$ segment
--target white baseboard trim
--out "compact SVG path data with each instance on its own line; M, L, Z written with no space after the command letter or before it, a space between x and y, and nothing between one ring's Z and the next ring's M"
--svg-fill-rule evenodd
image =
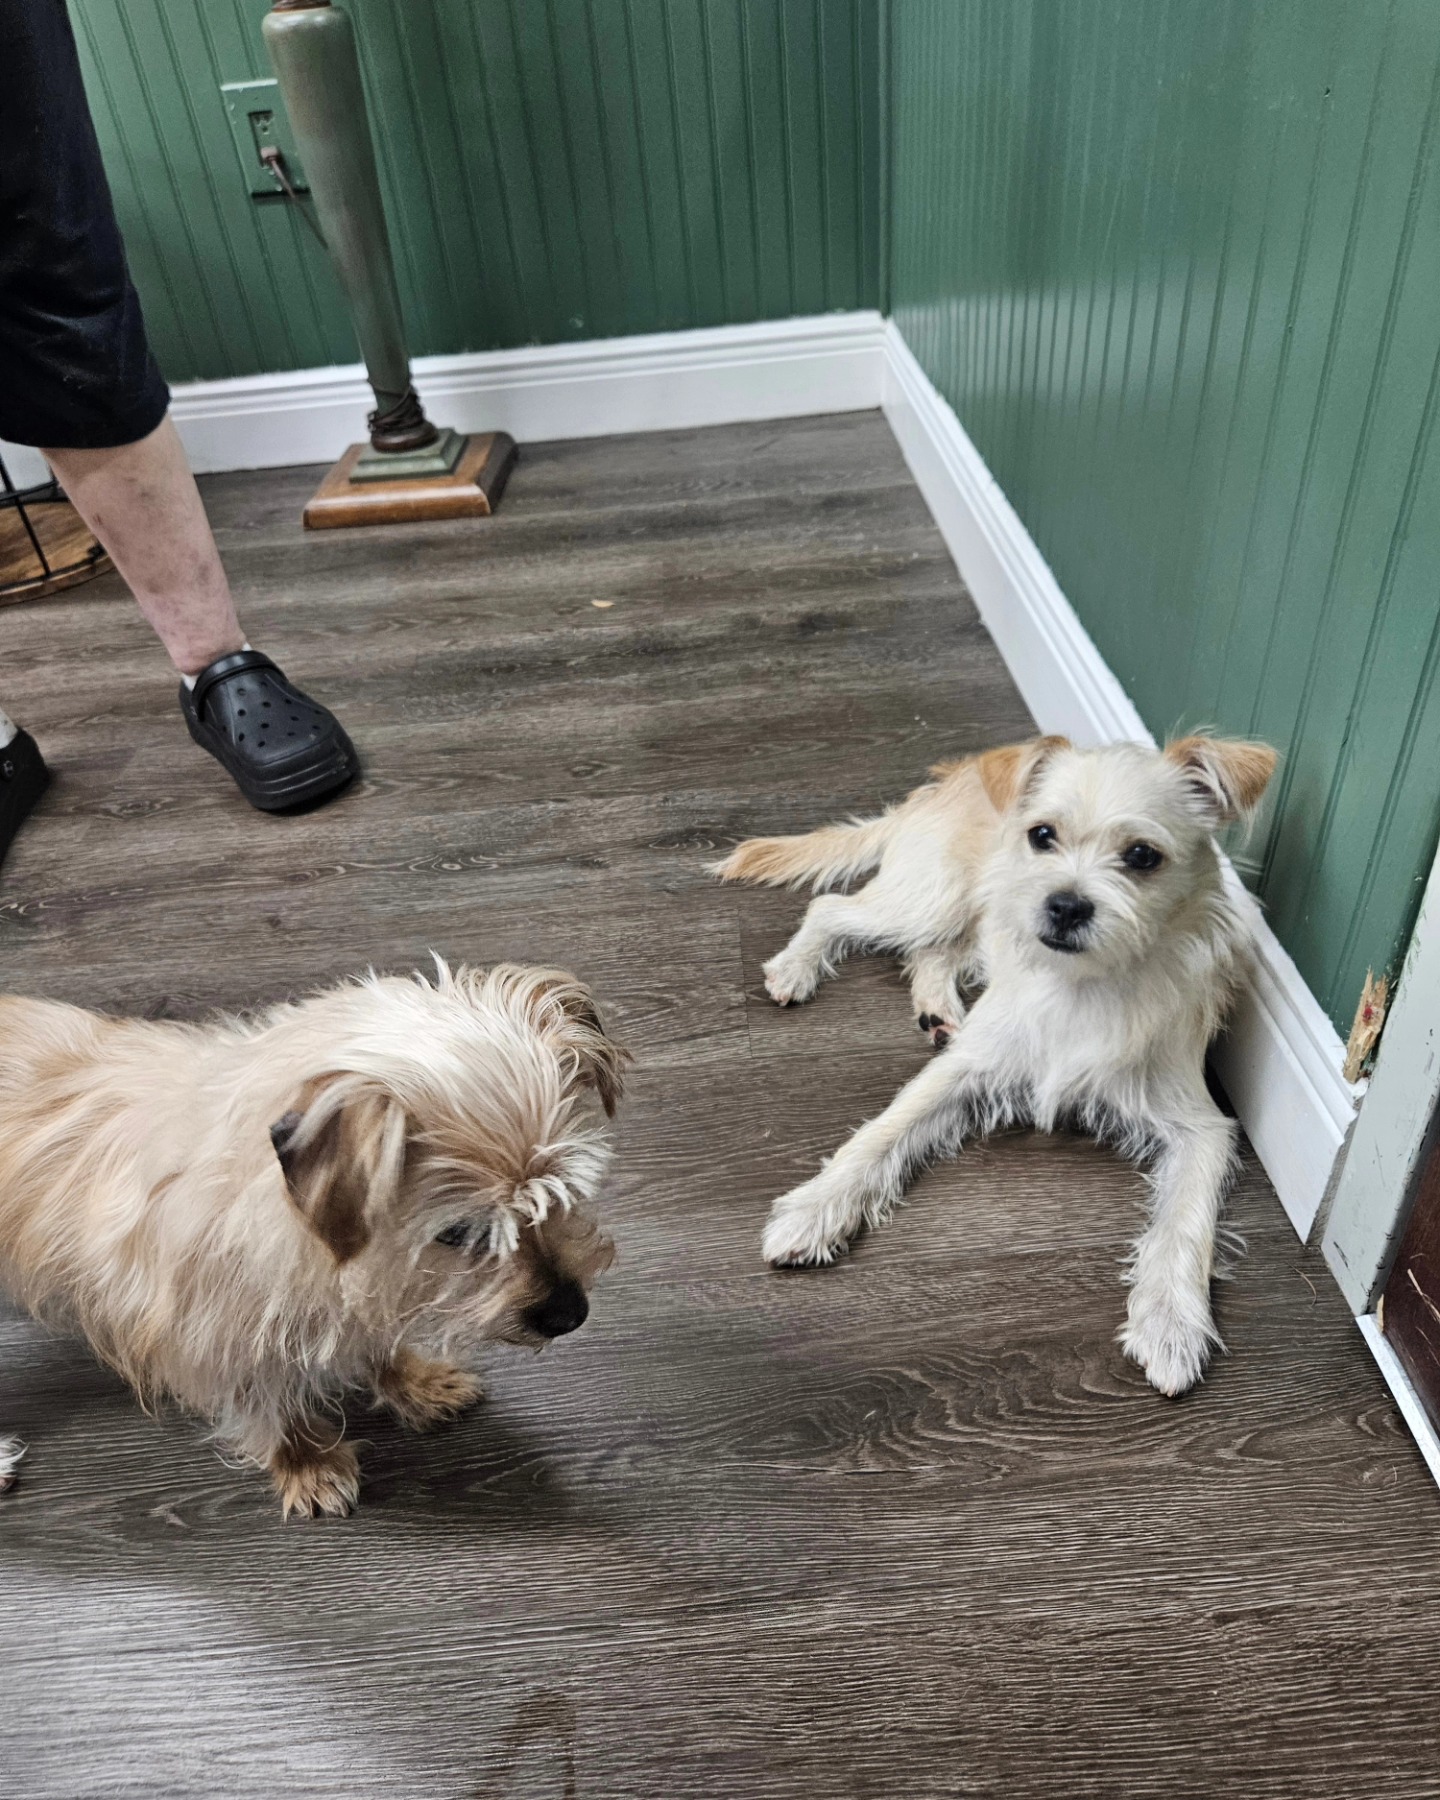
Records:
M1434 1480L1440 1486L1440 1439L1425 1407L1415 1390L1405 1370L1384 1336L1374 1313L1358 1316L1356 1322L1417 1444Z
M1088 745L1124 739L1155 742L1139 713L1085 630L1041 553L956 417L891 322L885 327L885 410L899 444L987 626L1040 728ZM1354 1114L1357 1092L1343 1079L1344 1044L1264 919L1258 921L1256 977L1213 1055L1213 1065L1299 1236L1308 1237Z
M22 446L0 439L0 456L13 483L17 488L22 489L47 481L50 476L49 466L39 450L29 446Z
M1062 733L1081 745L1128 740L1154 742L1142 718L1099 653L1031 537L949 405L925 373L892 321L886 328L884 410L909 465L989 631L1042 731Z
M885 324L879 312L849 312L816 317L492 352L423 357L412 364L416 386L433 418L463 431L504 430L524 442L686 428L875 408L881 404ZM364 436L365 414L374 403L361 364L178 385L173 390L172 413L196 473L328 462Z

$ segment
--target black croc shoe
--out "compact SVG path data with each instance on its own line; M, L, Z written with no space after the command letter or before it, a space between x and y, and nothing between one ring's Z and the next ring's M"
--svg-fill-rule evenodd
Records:
M358 758L346 733L331 713L299 692L268 657L250 649L219 658L199 674L192 689L181 684L180 701L192 739L220 762L252 805L261 810L276 811L309 804L342 788L358 771Z
M0 861L2 861L21 825L49 784L50 775L35 741L25 730L19 730L9 742L0 747Z

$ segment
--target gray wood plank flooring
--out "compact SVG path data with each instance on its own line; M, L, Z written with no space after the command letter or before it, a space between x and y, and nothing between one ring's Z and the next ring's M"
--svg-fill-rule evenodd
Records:
M1249 1243L1217 1305L1230 1352L1195 1395L1167 1404L1119 1356L1120 1262L1144 1201L1139 1176L1085 1140L1011 1133L926 1174L894 1224L829 1273L780 1277L756 1257L764 1209L924 1061L894 968L857 961L809 1007L781 1014L765 1000L757 971L797 917L795 897L720 889L700 866L717 845L897 798L934 759L1023 735L1030 722L878 415L527 448L494 521L306 536L296 522L317 470L210 478L204 488L251 636L342 714L366 758L365 782L330 809L298 820L255 816L186 738L166 666L116 580L0 616L0 699L40 737L58 780L0 874L0 981L7 988L162 1016L264 1002L360 967L519 957L567 962L589 979L638 1059L608 1209L622 1252L583 1331L539 1358L497 1351L487 1405L450 1431L421 1440L369 1419L362 1510L348 1522L286 1526L259 1478L225 1468L186 1417L149 1418L78 1347L0 1309L0 1420L32 1441L23 1487L0 1504L0 1784L33 1800L120 1796L567 1797L1242 1796L1247 1800L1439 1795L1440 1502L1320 1261L1299 1248L1252 1158L1231 1214Z

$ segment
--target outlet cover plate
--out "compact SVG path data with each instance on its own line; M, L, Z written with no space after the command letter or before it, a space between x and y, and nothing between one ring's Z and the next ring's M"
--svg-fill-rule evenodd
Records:
M290 123L281 98L278 81L272 78L222 84L220 89L241 169L250 194L259 197L279 195L283 191L271 170L260 159L261 148L274 143L283 153L286 172L297 193L309 190L295 146Z

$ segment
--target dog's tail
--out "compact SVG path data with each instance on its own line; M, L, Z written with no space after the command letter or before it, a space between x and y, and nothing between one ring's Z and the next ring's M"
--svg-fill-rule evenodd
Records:
M796 887L808 884L817 892L869 872L879 864L895 827L892 813L877 818L827 826L803 835L743 840L723 861L709 865L710 871L724 880L742 880L766 885Z

